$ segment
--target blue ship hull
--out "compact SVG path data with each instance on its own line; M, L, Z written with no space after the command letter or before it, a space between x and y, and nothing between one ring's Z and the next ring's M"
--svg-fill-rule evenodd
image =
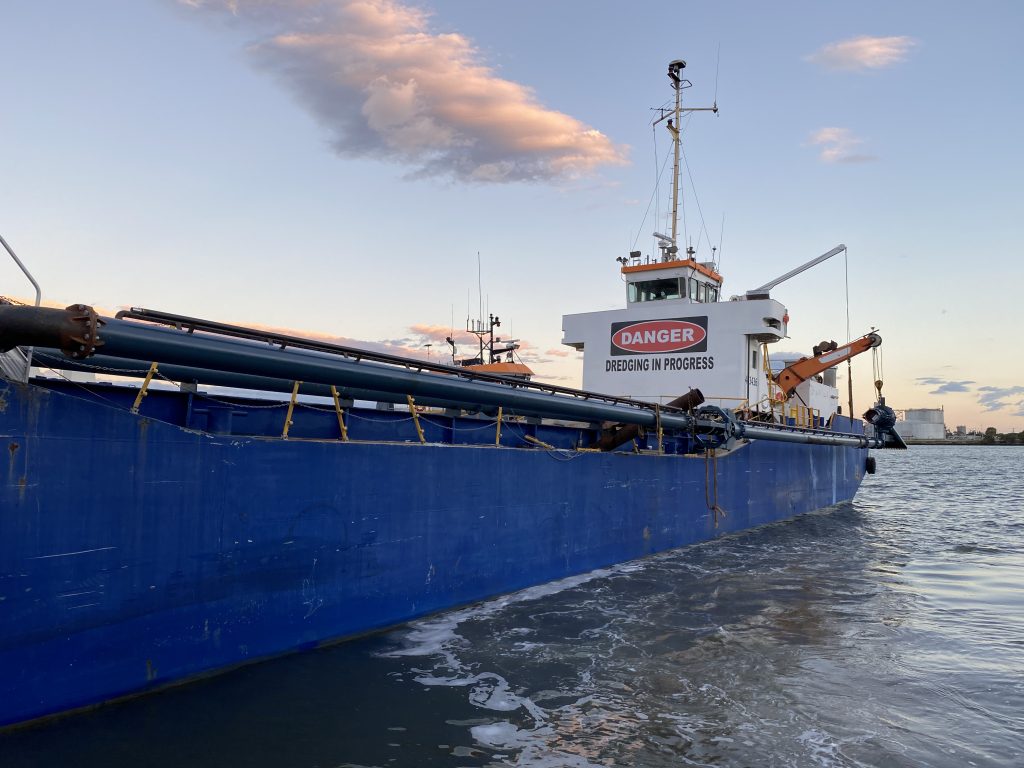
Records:
M507 425L496 448L494 431L471 420L427 421L427 443L409 442L409 415L370 411L349 423L360 439L341 443L328 427L336 416L307 409L296 417L293 440L210 433L223 416L197 407L190 394L152 392L140 417L126 409L135 392L118 388L26 385L0 381L0 430L8 457L0 513L0 726L18 723L166 685L264 657L311 647L510 591L791 517L852 498L863 478L867 449L752 440L713 460L700 456L550 450L525 441L528 431L553 445L570 447L580 431L569 426ZM281 419L281 410L238 406L231 411L237 422ZM836 430L861 432L860 423L841 419ZM720 520L708 509L716 479Z

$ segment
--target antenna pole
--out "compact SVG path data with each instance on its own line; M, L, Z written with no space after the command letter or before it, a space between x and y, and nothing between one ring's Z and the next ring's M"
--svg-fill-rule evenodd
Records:
M681 106L681 93L682 89L691 87L692 83L680 76L687 63L681 59L670 62L668 69L668 75L672 83L672 87L675 92L675 99L674 108L671 112L663 110L660 118L654 122L655 126L671 114L672 118L668 120L667 129L672 137L674 158L673 173L672 205L671 224L671 249L672 259L677 251L679 192L680 158L681 151L680 130L680 120L683 112L707 111L718 112L717 101L710 108L688 108L684 110Z
M674 157L673 165L672 208L671 235L673 246L677 243L679 181L680 158L680 136L679 127L681 112L681 96L682 82L679 74L686 65L683 60L677 60L670 63L668 74L672 82L675 95L674 118L666 124L672 137Z
M478 313L479 323L482 324L483 299L482 296L482 274L480 252L477 252L478 270Z

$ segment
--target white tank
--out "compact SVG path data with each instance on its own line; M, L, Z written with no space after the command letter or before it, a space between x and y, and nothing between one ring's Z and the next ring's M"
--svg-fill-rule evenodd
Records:
M904 419L897 422L896 427L897 432L905 439L930 440L945 440L944 409L907 409L904 413Z
M944 410L940 408L938 409L907 409L905 412L905 420L909 422L916 422L932 424L944 424Z

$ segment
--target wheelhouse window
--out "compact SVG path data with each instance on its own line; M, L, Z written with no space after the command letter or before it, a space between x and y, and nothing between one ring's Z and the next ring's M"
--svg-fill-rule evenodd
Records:
M703 282L694 278L680 277L676 278L666 278L628 283L628 302L636 303L670 299L688 298L694 302L707 303L717 302L719 296L718 287L709 283Z
M629 283L628 290L628 297L630 302L644 302L668 299L677 299L683 296L680 283L685 284L685 278L668 278L648 281Z

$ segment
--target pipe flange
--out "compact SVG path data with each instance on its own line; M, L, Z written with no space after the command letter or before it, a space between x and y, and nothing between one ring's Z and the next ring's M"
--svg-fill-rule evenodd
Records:
M99 327L106 322L99 317L93 308L83 304L74 304L64 309L68 313L67 322L60 333L61 350L65 355L74 359L85 359L95 353L96 349L104 344L103 340L99 337Z

